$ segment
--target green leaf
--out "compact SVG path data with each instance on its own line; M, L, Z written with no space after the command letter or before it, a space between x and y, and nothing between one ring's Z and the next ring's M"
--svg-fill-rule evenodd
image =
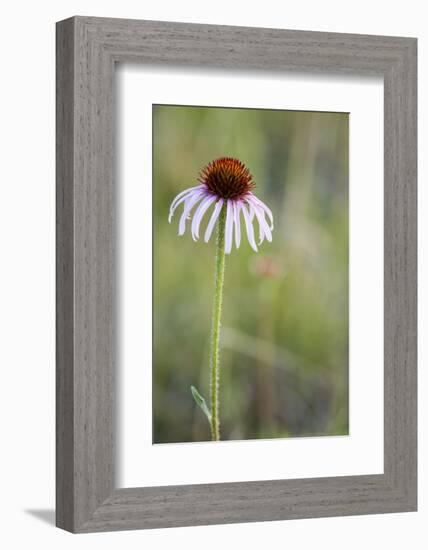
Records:
M205 400L200 394L196 388L192 385L191 387L191 391L194 399L197 405L199 406L206 416L210 424L211 424L211 414L210 410L209 410Z

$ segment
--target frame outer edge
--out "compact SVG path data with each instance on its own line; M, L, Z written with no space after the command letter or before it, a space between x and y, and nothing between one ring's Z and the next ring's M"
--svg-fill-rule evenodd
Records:
M385 474L392 489L396 491L402 502L402 511L415 511L417 507L417 287L417 131L416 111L417 91L417 73L416 40L408 38L400 59L385 73L385 203L384 208L385 222L385 262L384 317L385 337L384 341L385 371L385 411L389 412L385 417Z
M115 453L114 436L115 422L114 416L115 304L115 210L113 152L113 61L103 48L92 28L81 18L75 18L75 61L74 66L75 116L74 137L75 142L74 169L74 409L74 531L81 531L104 501L110 497L114 489L114 459Z
M73 207L74 197L74 128L75 96L74 92L75 30L75 19L67 19L56 24L56 210L56 526L70 531L74 530L74 366L74 211Z

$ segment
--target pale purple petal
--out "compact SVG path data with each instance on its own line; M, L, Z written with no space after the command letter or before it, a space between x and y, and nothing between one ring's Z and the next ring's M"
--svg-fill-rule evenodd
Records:
M246 207L243 203L241 207L244 217L246 225L248 240L250 244L250 245L257 253L257 246L255 242L254 235L253 227L251 221L249 212L248 212Z
M185 201L184 206L183 213L180 219L179 226L179 231L178 233L180 236L184 234L185 230L185 225L186 221L190 214L191 210L194 206L205 194L205 192L196 190L192 192L192 195L188 196Z
M204 237L205 242L208 242L210 238L215 224L219 216L224 201L220 198L216 204L213 212L207 227L205 234L205 239Z
M270 243L272 240L272 236L270 228L265 219L263 210L258 205L253 202L249 202L249 209L253 209L259 223L259 246L263 241L265 236Z
M190 192L195 190L204 188L206 186L202 185L198 185L190 188L188 188L178 194L174 199L171 205L171 209L174 209L175 206L177 201L186 194Z
M185 201L188 197L192 195L193 192L191 191L185 195L180 198L175 204L174 207L171 207L170 210L168 218L168 222L171 223L171 221L176 210L179 205Z
M192 238L196 241L199 237L199 231L200 223L204 214L207 210L217 199L217 197L213 195L207 195L202 201L195 212L193 217L191 229L192 233Z
M264 211L267 215L270 221L270 229L273 230L273 216L272 212L266 204L264 203L253 194L252 193L248 193L247 198L246 196L247 201L254 203L263 209Z
M249 207L249 212L251 224L253 222L255 214L253 210L250 208Z
M227 214L225 232L225 253L230 254L232 247L233 231L234 219L233 208L233 204L231 200L227 200Z
M189 188L178 194L173 201L170 207L168 221L170 224L175 211L179 205L183 202L190 196L194 194L197 190L201 190L205 188L206 187L202 185L194 187L190 188Z
M235 241L237 250L240 246L241 237L240 222L240 218L241 202L234 201L236 202L233 203L234 207L234 217L235 237Z

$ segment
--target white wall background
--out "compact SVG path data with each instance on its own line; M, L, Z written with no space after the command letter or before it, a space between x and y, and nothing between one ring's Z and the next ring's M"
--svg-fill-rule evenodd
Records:
M54 484L54 92L54 22L74 14L329 31L417 36L419 40L419 135L420 141L419 168L420 194L419 203L421 214L427 207L427 165L424 155L428 144L427 63L428 30L423 2L415 0L405 2L361 0L302 0L293 3L268 0L261 2L218 0L208 3L197 0L115 1L111 0L27 1L16 0L3 5L0 36L1 45L0 128L1 149L0 246L0 360L2 379L0 387L0 461L1 465L0 514L1 521L0 542L3 548L39 547L44 549L155 548L231 547L237 545L250 549L266 546L303 549L321 548L350 550L383 545L391 550L407 547L417 549L426 547L428 512L428 476L424 464L428 463L427 429L428 403L426 399L428 375L424 367L428 358L426 339L421 338L419 392L420 505L419 513L174 529L74 536L53 528ZM428 223L420 214L420 335L427 334L427 290L423 283L428 277L426 234Z

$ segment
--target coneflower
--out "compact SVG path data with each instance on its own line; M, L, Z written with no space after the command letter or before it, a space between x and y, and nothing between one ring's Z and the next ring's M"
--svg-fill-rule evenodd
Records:
M170 208L169 223L179 205L184 204L179 223L179 235L184 235L187 220L191 219L191 233L194 240L198 239L202 219L212 209L205 232L204 241L209 242L215 225L217 224L217 237L215 271L215 286L211 340L210 375L211 411L203 398L192 385L192 393L197 403L206 415L210 423L212 440L220 441L219 400L219 388L220 384L219 357L220 328L225 262L225 254L230 254L235 239L235 248L239 248L241 241L241 213L244 220L249 245L257 252L253 223L256 218L259 229L259 245L266 239L271 243L273 226L273 216L271 210L251 192L255 186L252 176L246 166L239 160L225 156L211 162L200 171L199 185L185 190L175 197Z
M254 234L253 221L256 216L259 226L259 246L266 237L267 241L272 241L273 218L271 210L251 192L255 186L252 176L244 164L237 159L226 157L211 161L201 172L199 178L199 185L187 189L177 195L171 205L169 217L169 223L175 211L180 204L185 203L179 224L179 235L184 235L187 221L194 210L191 226L191 232L194 240L198 240L201 220L213 205L214 207L205 232L204 242L208 242L221 212L224 211L225 219L225 253L229 254L232 248L233 240L233 233L235 233L235 244L238 249L241 241L241 211L243 216L246 228L248 240L252 248L257 252L257 247ZM267 215L269 223L265 220Z

